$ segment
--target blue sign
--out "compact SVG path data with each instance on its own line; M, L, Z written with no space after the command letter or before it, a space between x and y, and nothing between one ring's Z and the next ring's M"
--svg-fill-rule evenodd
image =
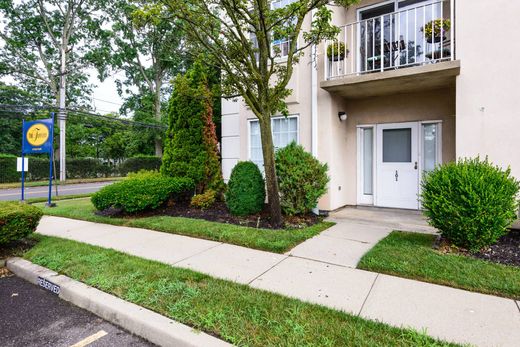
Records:
M21 196L21 200L24 201L25 197L25 164L25 154L30 154L49 153L49 185L47 206L56 206L52 202L52 189L53 167L54 158L53 153L54 113L51 113L51 118L27 122L22 119L22 152L21 169L22 173Z
M52 119L47 119L25 122L23 124L23 134L22 153L25 154L52 153L53 133L53 120Z

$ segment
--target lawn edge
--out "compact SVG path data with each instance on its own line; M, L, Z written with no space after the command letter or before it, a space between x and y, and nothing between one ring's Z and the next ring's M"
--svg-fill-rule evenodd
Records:
M363 261L369 254L379 243L384 241L388 237L395 232L399 233L414 234L414 232L398 230L394 230L389 235L378 242L375 246L362 256L356 267L356 269L397 277L405 279L417 281L430 284L438 285L480 294L493 296L520 302L520 295L515 296L502 292L488 290L488 291L478 289L470 286L466 286L446 280L438 280L418 275L412 275L401 272L384 269L377 267L363 265ZM476 261L486 262L496 265L508 266L507 265L490 262L484 259L470 258ZM431 235L426 233L420 233L426 235Z
M132 333L160 346L231 346L230 344L206 333L198 331L186 325L168 318L150 310L129 302L63 275L21 258L15 257L7 260L6 264L8 269L16 275L37 286L40 278L60 286L58 297L92 313L110 322L127 330Z
M197 239L206 240L228 244L256 250L280 254L284 254L304 242L332 227L338 223L324 219L316 224L306 227L307 228L311 228L321 226L316 234L291 245L281 250L277 250L272 248L258 247L253 247L237 242L231 242L228 240L220 240L202 235L195 235L183 232L168 230L162 228L138 225L132 222L142 219L153 218L151 217L145 217L134 219L116 218L111 220L109 216L110 221L105 221L101 222L92 220L93 219L77 216L66 216L53 213L44 209L43 213L45 216L78 220L84 221L97 224L117 226L141 229L188 237ZM157 215L156 217L164 217L186 219L204 222L207 223L213 223L227 225L256 230L260 229L270 231L269 229L257 228L232 224L223 223L196 218L177 216ZM82 200L88 198L88 197L75 197L68 199L60 199L63 200ZM42 203L40 200L34 203ZM285 229L288 230L299 230L297 229Z
M64 182L60 182L58 181L52 184L59 186L61 185L80 184L97 183L106 182L119 181L125 178L120 176L118 177L99 178L85 179L69 179ZM48 186L49 182L48 180L44 180L40 181L29 181L25 183L27 187L37 187ZM8 183L0 183L0 189L12 189L21 188L21 182L12 182Z

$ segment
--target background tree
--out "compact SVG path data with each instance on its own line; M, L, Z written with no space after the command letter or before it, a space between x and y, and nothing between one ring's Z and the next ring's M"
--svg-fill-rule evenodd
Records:
M227 95L240 95L259 120L266 180L272 223L278 226L281 222L281 214L279 193L274 162L274 152L271 128L271 116L280 113L284 115L288 113L285 100L291 93L287 86L293 72L293 67L307 48L325 39L332 39L339 32L338 28L330 24L332 12L326 6L333 4L348 6L357 0L303 0L295 1L282 8L272 8L270 0L162 0L160 5L151 2L144 12L153 17L162 11L162 6L167 8L174 20L181 20L186 26L186 32L190 40L199 44L222 70L222 82L223 92ZM280 64L275 60L281 56L280 50L271 46L274 39L287 38L286 64ZM304 19L312 14L312 26L306 30L303 29Z
M20 154L22 137L21 131L22 125L22 118L19 113L0 107L0 153L18 155ZM17 87L8 85L0 81L0 105L28 105L41 104L41 100L36 96ZM28 116L25 118L29 119L32 117Z
M169 122L165 150L161 172L166 175L192 178L196 185L196 193L202 193L208 189L218 192L222 191L223 182L218 150L218 145L213 117L213 103L214 97L209 83L208 70L200 61L196 61L186 74L177 76L173 84L173 90L168 110Z
M161 13L146 18L134 15L139 9L136 4L125 0L115 0L106 10L112 23L111 30L111 44L104 49L95 52L98 69L102 80L110 73L118 71L123 71L125 77L116 81L120 95L126 94L130 95L123 108L125 112L132 106L138 106L139 120L149 122L162 122L164 95L170 91L166 82L178 73L184 71L187 63L184 53L184 32L180 23L175 21L163 20ZM156 155L162 156L162 133L155 132L146 134L154 137Z
M100 10L105 3L100 0L30 0L25 1L3 0L0 4L0 13L6 21L0 36L5 41L0 50L0 74L9 75L28 91L40 94L49 101L54 100L54 104L60 108L60 164L60 179L65 179L65 138L66 128L64 111L68 100L78 103L87 100L91 90L85 70L92 63L87 59L90 52L99 48L100 44L106 44L106 35L102 27L105 18Z

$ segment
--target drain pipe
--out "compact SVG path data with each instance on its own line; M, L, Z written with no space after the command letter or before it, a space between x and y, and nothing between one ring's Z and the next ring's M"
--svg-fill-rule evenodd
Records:
M318 63L317 48L317 44L313 44L311 48L311 100L311 154L316 158L318 158L318 73L317 69ZM311 11L311 26L312 24L312 20L315 16L316 10ZM313 210L313 214L319 215L319 210L317 206Z

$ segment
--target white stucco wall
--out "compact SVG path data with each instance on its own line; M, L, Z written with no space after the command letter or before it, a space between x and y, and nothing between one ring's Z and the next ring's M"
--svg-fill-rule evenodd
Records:
M461 73L457 80L457 90L456 123L457 131L456 152L458 157L488 156L491 161L503 167L511 166L512 174L520 180L520 70L518 64L520 60L520 40L518 36L518 17L520 13L520 1L499 0L491 2L484 0L458 0L456 4L457 26L457 57L461 62Z

